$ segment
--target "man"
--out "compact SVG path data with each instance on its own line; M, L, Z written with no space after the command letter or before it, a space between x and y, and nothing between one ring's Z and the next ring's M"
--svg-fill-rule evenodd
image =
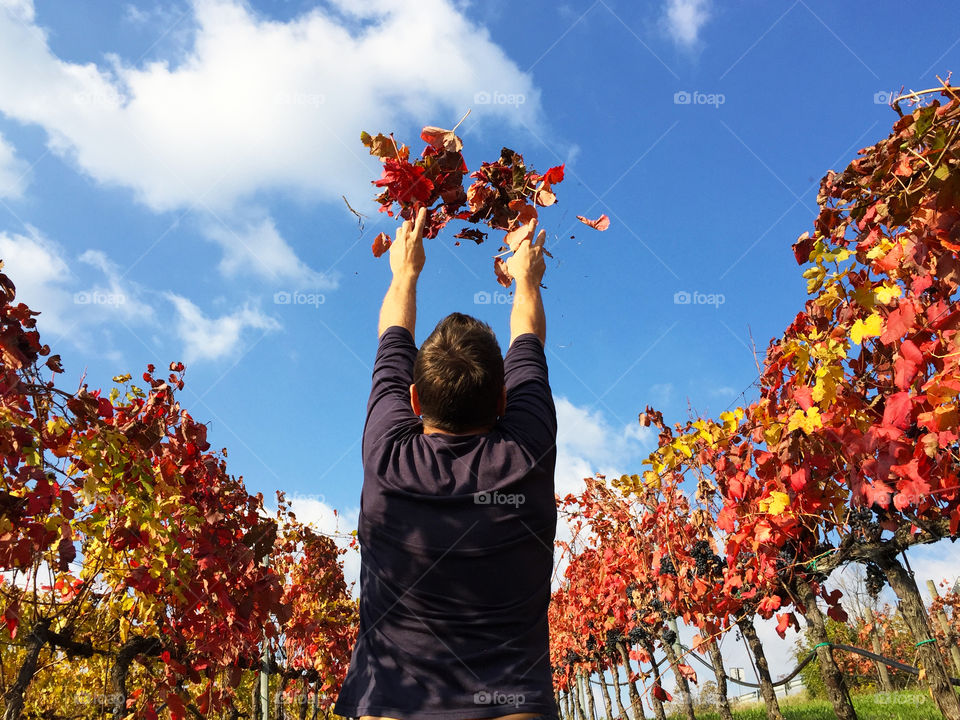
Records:
M540 292L545 234L532 220L506 267L516 283L511 319L511 343L504 359L490 326L457 312L441 321L419 350L414 343L417 281L425 261L421 235L426 213L421 209L415 223L403 222L390 249L391 282L380 313L378 347L362 445L364 476L358 534L361 550L359 631L347 676L334 709L338 715L366 720L425 718L443 720L558 718L549 663L547 617L557 516L554 495L556 420L544 354L545 318Z

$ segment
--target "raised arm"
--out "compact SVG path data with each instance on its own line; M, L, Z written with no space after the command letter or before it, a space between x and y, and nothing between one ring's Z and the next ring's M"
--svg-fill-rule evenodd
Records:
M390 265L392 273L392 279L381 308L379 319L378 337L383 335L384 331L391 326L399 326L407 329L411 335L415 336L416 308L416 284L425 262L422 235L427 210L421 207L417 215L415 224L408 220L403 222L396 232L395 239L389 249Z
M508 273L515 279L516 285L514 300L511 315L511 345L518 336L528 333L534 333L540 340L541 344L545 343L545 315L539 286L545 270L545 262L543 256L543 245L547 234L542 229L537 236L535 241L531 242L536 231L536 219L527 224L528 230L511 257L506 261Z

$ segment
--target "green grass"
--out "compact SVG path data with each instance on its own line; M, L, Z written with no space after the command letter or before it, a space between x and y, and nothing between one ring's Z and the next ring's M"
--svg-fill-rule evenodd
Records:
M926 692L918 690L905 690L895 692L853 696L854 707L860 720L942 720L942 714ZM782 698L779 704L786 720L835 720L836 716L829 701L817 700ZM733 712L735 720L766 720L765 705L754 703L749 706L734 707ZM698 720L720 720L720 714L711 710L696 713ZM673 715L672 720L680 720L681 716Z

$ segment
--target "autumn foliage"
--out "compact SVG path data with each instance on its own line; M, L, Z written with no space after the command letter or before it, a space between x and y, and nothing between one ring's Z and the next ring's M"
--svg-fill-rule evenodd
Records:
M6 578L0 590L4 640L2 659L7 718L48 706L98 717L105 709L117 717L182 718L194 713L225 712L248 700L236 691L257 669L265 636L284 663L277 672L309 683L322 707L329 707L345 671L357 612L342 578L341 551L331 539L298 522L279 497L281 514L273 519L265 512L262 496L248 494L241 479L227 474L226 451L213 451L205 428L175 400L184 383L184 365L173 362L165 374L148 367L139 386L127 375L116 377L113 390L63 389L55 381L63 372L60 359L39 341L34 312L16 300L14 282L0 272L0 506L0 562ZM82 698L73 682L52 697L48 689L57 673L85 678Z
M559 679L589 655L578 633L602 641L605 632L650 631L668 653L661 626L672 615L699 630L693 647L706 655L711 640L755 617L776 618L778 632L818 622L811 598L820 597L833 621L846 621L839 590L828 592L823 582L840 564L859 562L889 581L900 599L925 677L946 716L956 717L941 654L928 640L932 631L915 585L896 557L910 545L960 537L960 487L957 463L960 391L960 97L945 83L933 101L918 93L893 104L899 116L888 137L867 148L842 172L829 172L821 181L816 222L793 246L811 298L767 349L757 383L758 399L712 419L696 417L671 427L650 407L639 418L660 433L644 472L601 481L614 492L603 493L592 480L583 495L563 502L575 508L574 532L587 522L592 532L571 556L564 586L554 599L570 609L554 611L558 617L576 618L577 624L555 635L553 659Z
M463 142L453 131L427 125L421 132L421 138L426 144L419 158L410 161L410 147L396 142L392 135L361 133L361 141L383 164L381 177L371 182L384 190L376 197L381 212L407 220L414 218L420 207L428 208L423 237L434 238L452 220L464 221L468 226L453 234L454 238L469 239L480 245L489 235L477 226L506 231L503 250L515 250L523 235L523 226L539 216L539 209L553 205L558 201L553 188L564 180L564 165L552 167L541 174L526 165L521 153L502 147L498 160L483 163L471 173L462 154ZM511 281L504 262L498 254L494 259L495 274L502 285L509 287ZM391 241L387 233L379 233L372 244L373 254L378 257L388 250ZM609 219L604 215L594 221L577 215L578 220L595 229L603 231L609 227ZM464 183L468 176L474 181L465 190Z

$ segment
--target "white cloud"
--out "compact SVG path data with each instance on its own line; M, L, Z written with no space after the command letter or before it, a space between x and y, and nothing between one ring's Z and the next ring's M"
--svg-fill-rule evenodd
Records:
M557 493L562 496L571 492L576 493L582 491L584 478L593 476L597 472L613 477L629 471L628 463L640 460L644 453L651 450L655 435L652 430L633 422L618 428L608 420L602 411L575 405L563 397L554 397L557 412L558 430L557 446L558 450L556 479Z
M472 104L475 115L497 115L502 120L535 123L539 98L529 75L521 72L481 27L474 26L449 0L336 2L339 14L321 6L286 23L264 19L239 0L193 0L193 41L184 56L135 68L112 56L107 67L63 61L49 49L45 31L32 22L32 5L24 0L0 2L0 111L12 118L45 128L52 149L101 183L131 188L140 200L155 210L191 207L226 210L261 190L290 190L306 201L337 200L344 192L372 197L369 179L378 166L359 143L360 129L387 131L453 122ZM476 104L476 93L523 95L523 105ZM430 42L403 42L412 28Z
M272 218L266 218L231 229L219 223L209 225L204 231L206 237L222 247L223 255L219 268L222 274L228 277L244 274L254 275L276 283L280 281L292 284L291 290L322 289L331 289L336 286L336 277L314 271L299 259L293 249L279 233Z
M100 271L107 281L106 285L96 284L87 290L75 293L74 300L79 303L86 296L94 305L103 305L117 313L127 322L137 323L144 322L152 322L154 318L153 307L140 300L140 289L131 282L124 279L117 265L110 260L104 252L97 250L87 250L78 257L79 261Z
M13 282L17 291L16 299L40 314L37 320L42 339L57 352L62 340L67 340L83 351L115 360L121 360L115 349L111 330L119 322L125 325L143 326L154 324L153 308L143 298L148 293L136 284L123 278L114 263L102 251L88 250L75 259L82 265L90 266L94 272L78 272L81 268L65 249L29 226L25 235L0 232L0 258L4 263L3 271Z
M711 17L712 0L667 0L664 10L663 22L669 34L675 43L685 48L691 48L695 46L698 40L700 31L704 25Z
M360 556L358 549L349 547L349 539L339 536L348 534L357 528L359 517L359 507L349 508L343 512L335 512L333 507L326 503L325 499L322 495L318 497L302 496L286 496L292 510L300 521L311 525L320 532L330 535L336 535L335 540L338 546L348 551L341 558L343 562L344 576L348 586L352 585L353 596L358 598L359 590Z
M24 175L27 169L24 163L15 156L14 148L0 134L0 199L9 198L17 198L22 195L25 184Z
M72 303L72 298L66 287L73 279L62 248L44 237L34 228L28 227L28 235L0 233L0 258L4 262L3 271L13 282L16 288L16 301L26 303L33 310L41 312L38 322L41 328L57 332L64 331L70 324L66 317Z
M246 329L258 329L264 333L279 329L280 325L274 319L262 314L259 310L246 305L229 314L214 318L209 318L194 304L189 300L173 293L164 293L168 300L174 305L177 316L176 334L184 344L183 359L188 363L198 360L218 360L237 353L241 353L250 348L241 349L242 342L250 337Z

